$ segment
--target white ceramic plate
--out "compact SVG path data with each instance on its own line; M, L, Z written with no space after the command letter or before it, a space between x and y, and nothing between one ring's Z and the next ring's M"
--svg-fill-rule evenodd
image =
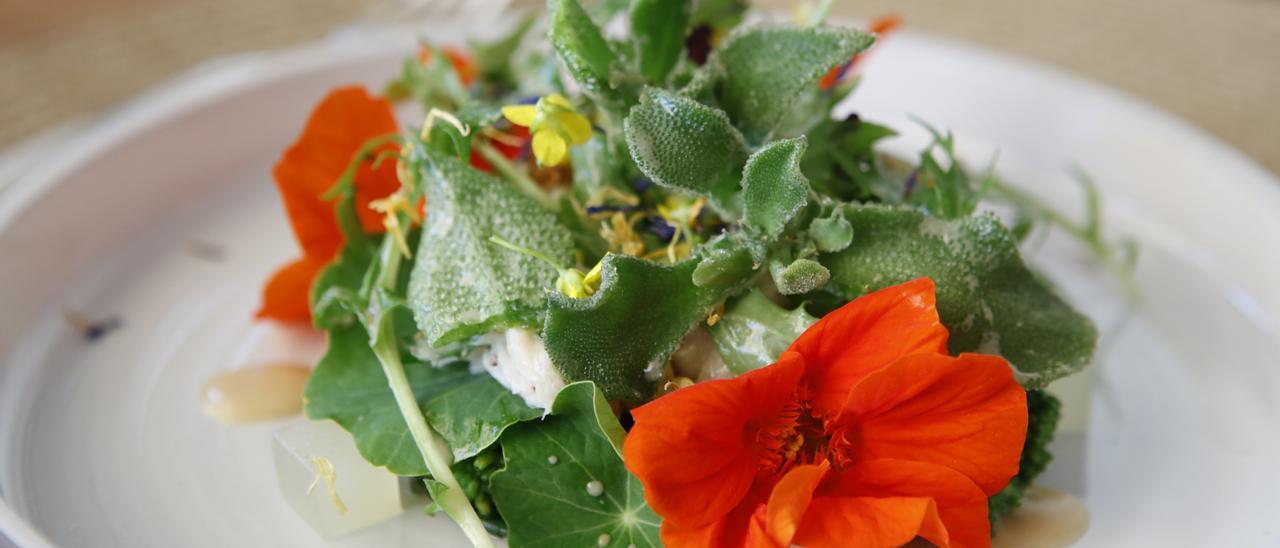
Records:
M267 437L285 422L228 429L202 417L195 399L201 382L217 371L283 356L315 354L317 341L311 333L256 326L250 321L261 283L274 268L296 253L268 172L279 151L295 137L310 106L335 84L362 82L376 88L395 71L411 42L370 38L226 63L171 84L86 131L0 194L0 529L23 546L308 546L325 544L291 512L276 489ZM1094 518L1084 546L1259 546L1280 543L1280 379L1275 368L1280 349L1280 249L1280 182L1225 145L1158 111L1077 78L990 52L906 32L891 38L864 67L865 81L852 106L865 117L909 130L893 147L912 151L923 136L906 118L909 113L956 132L965 157L983 162L998 147L1001 174L1074 211L1079 192L1065 175L1071 164L1083 166L1103 187L1110 230L1140 241L1142 303L1133 309L1077 245L1052 236L1032 255L1107 334L1095 370L1064 385L1072 412L1056 445L1059 457L1044 482L1082 495ZM464 540L447 521L412 514L336 542L331 546L456 546ZM63 309L122 318L124 327L90 344L63 320ZM189 253L193 241L217 244L226 251L219 263Z

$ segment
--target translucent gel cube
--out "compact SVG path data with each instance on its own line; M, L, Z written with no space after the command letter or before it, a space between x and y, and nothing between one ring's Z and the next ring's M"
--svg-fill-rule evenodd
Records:
M350 435L332 421L309 421L288 427L274 434L273 451L279 485L287 501L297 514L325 539L331 539L374 525L401 514L405 508L426 500L402 488L402 479L381 468L372 466L360 456ZM333 500L326 482L322 476L317 483L315 456L329 460L335 475L335 491L347 511L341 512Z

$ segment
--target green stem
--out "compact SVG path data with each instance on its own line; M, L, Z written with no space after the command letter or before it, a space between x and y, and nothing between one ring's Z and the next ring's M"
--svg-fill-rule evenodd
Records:
M549 210L555 211L556 205L552 199L531 179L506 157L489 143L478 143L475 148L497 172L514 184L516 188Z
M451 470L452 455L448 446L429 426L419 407L402 365L394 335L394 320L387 314L379 323L378 336L373 349L379 360L401 413L432 478L444 486L444 490L436 492L436 503L460 526L467 537L475 547L493 548L492 540Z
M394 314L389 310L385 310L377 317L367 319L376 323L371 346L380 363L400 412L432 478L445 488L434 493L436 503L457 523L475 547L492 548L492 540L450 468L453 458L450 448L426 421L404 370L396 340ZM402 257L390 234L384 236L379 251L380 270L377 276L377 289L371 299L381 299L376 295L379 291L391 292L395 290Z
M378 284L381 289L390 292L395 291L399 273L399 269L403 256L394 240L394 236L389 233L383 237L383 242L379 250L379 260L381 267L378 278ZM406 223L409 219L403 214L397 214L401 223Z

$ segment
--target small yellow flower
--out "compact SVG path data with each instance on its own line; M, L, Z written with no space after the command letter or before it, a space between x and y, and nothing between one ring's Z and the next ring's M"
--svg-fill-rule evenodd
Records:
M569 146L586 143L592 135L592 127L587 118L575 111L572 104L563 96L555 93L541 97L535 105L509 105L502 108L502 115L513 124L529 128L532 138L532 150L540 165L545 166L558 166L565 160Z
M407 243L405 227L401 225L399 214L404 213L409 219L411 223L421 223L421 217L416 207L411 204L401 189L382 199L372 200L369 204L369 208L384 214L383 225L387 232L395 239L397 246L406 258L411 258L412 255Z

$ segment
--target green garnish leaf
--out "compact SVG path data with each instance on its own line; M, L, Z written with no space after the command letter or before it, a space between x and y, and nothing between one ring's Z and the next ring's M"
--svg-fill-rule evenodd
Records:
M1067 304L1023 263L1015 239L993 215L982 215L952 220L928 217L918 210L880 206L848 206L845 213L858 237L855 244L838 253L820 256L833 275L830 286L846 299L928 275L936 283L939 315L950 332L949 349L953 353L974 351L1001 355L1012 363L1023 386L1035 389L1079 370L1089 363L1096 345L1097 331L1092 322Z
M565 386L554 401L551 417L511 427L501 440L506 467L492 476L490 490L499 511L506 518L510 543L514 546L557 548L565 546L659 547L660 518L646 505L640 481L626 470L621 457L621 445L625 433L603 396L590 381Z
M770 273L779 292L784 295L797 295L817 290L825 286L831 280L831 272L823 265L813 260L805 258L800 258L788 263L777 260L772 260L770 266Z
M800 27L792 25L762 25L735 30L716 51L711 61L722 68L723 80L719 97L720 103L752 144L764 142L803 91L811 88L830 69L847 61L855 54L869 47L874 40L873 35L859 30L824 27Z
M730 305L717 323L708 330L728 368L736 375L771 364L810 326L818 320L801 307L791 311L781 308L759 291L751 291Z
M655 88L646 88L641 95L639 104L632 108L624 123L626 141L636 165L650 180L660 185L697 193L722 201L737 189L740 170L749 155L742 136L733 126L724 112L691 99Z
M848 247L852 242L854 234L852 226L844 216L844 207L836 207L829 216L815 218L809 225L808 234L818 251L827 253L840 251Z
M423 459L398 408L378 360L369 345L368 333L358 323L330 330L327 352L311 375L304 393L306 415L313 420L332 419L353 435L358 449L365 459L398 475L417 476L428 474ZM540 416L541 412L530 407L487 374L472 374L464 362L439 368L410 358L405 361L405 373L428 422L452 448L455 461L467 458L478 453L496 441L502 431L512 424Z
M630 11L631 34L640 71L651 84L661 85L684 51L685 37L692 10L692 2L688 0L632 0Z
M549 36L552 45L574 79L591 95L604 98L616 98L616 92L610 82L619 60L603 36L600 29L577 0L548 0L547 4L550 13Z
M602 285L594 295L584 300L551 293L542 336L552 361L568 381L590 380L595 382L609 399L643 402L651 396L666 361L686 334L707 315L721 295L720 291L699 288L693 284L692 274L700 260L689 259L673 265L665 265L625 255L610 255L605 258L602 269Z
M820 194L843 201L864 200L875 198L896 204L902 200L902 185L888 184L880 172L878 159L874 147L879 140L896 135L895 131L887 127L856 118L851 120L826 120L809 131L810 145L801 166L813 189Z
M535 251L563 265L572 264L573 238L552 213L504 181L476 170L457 158L429 151L421 167L428 200L425 224L408 291L410 305L418 325L430 345L437 347L506 326L538 327L545 303L545 289L553 286L559 271L531 256L507 250L490 242L492 236Z
M763 245L732 235L722 235L707 243L702 249L703 257L693 272L692 280L695 285L702 288L725 289L735 288L748 279L759 267L756 257L762 257L765 252Z
M743 224L759 232L770 239L778 237L786 225L807 203L809 189L807 180L800 170L799 164L805 152L807 141L802 137L772 142L757 151L747 160L742 177L744 209Z
M927 124L923 124L933 137L933 142L921 152L917 178L921 187L919 192L928 210L935 216L946 218L959 218L971 215L976 209L994 183L993 170L988 170L987 176L977 181L964 170L954 153L954 137L949 131L944 135ZM946 160L945 168L934 156L934 148L940 149Z
M336 259L319 272L311 288L310 298L313 325L319 329L329 329L337 326L348 325L355 321L355 312L362 306L359 294L372 257L355 246L344 246Z

